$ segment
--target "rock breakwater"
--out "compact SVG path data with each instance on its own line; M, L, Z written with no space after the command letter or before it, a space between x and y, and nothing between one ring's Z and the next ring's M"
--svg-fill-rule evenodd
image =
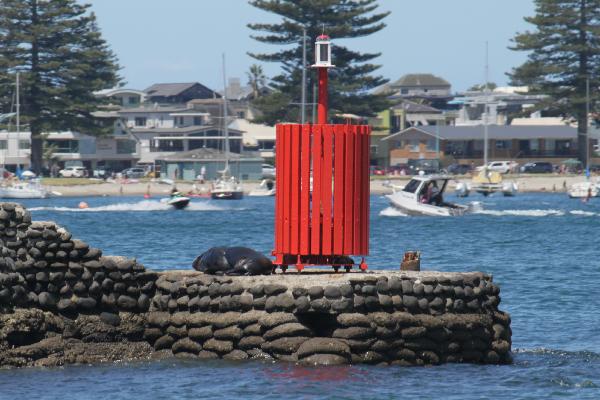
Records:
M510 362L511 336L509 315L498 310L500 290L488 274L384 271L345 274L309 273L246 277L209 276L195 271L149 272L133 258L103 256L101 251L73 238L67 230L51 222L32 222L29 212L16 203L0 203L0 367L42 366L168 357L242 359L274 359L313 365L356 363L418 365L463 362L500 364Z

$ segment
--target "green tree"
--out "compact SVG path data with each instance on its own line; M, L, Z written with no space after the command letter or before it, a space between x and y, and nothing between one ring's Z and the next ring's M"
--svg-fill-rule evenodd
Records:
M336 67L330 70L329 87L329 105L332 112L352 113L363 116L371 116L387 107L388 103L385 94L377 95L370 93L371 89L384 84L388 80L371 74L381 66L369 63L381 53L363 53L350 49L337 40L366 36L379 31L385 27L383 20L390 12L375 13L378 6L375 0L249 0L250 4L258 8L282 16L281 22L272 24L256 23L247 26L258 33L251 37L260 42L282 46L280 50L270 53L248 53L259 61L281 63L282 72L273 78L271 84L273 92L256 100L254 104L262 113L261 121L270 124L282 121L298 121L300 113L299 103L301 98L302 64L302 42L303 28L306 28L307 40L307 62L312 65L314 58L314 39L324 32L330 36L334 42L332 48L332 60ZM317 80L314 71L307 69L307 99L309 99Z
M43 160L42 132L70 129L89 134L99 134L108 130L107 121L96 118L92 115L103 101L92 93L103 88L113 87L119 83L118 66L115 57L102 37L97 25L95 15L88 10L90 6L77 4L75 0L0 0L0 84L14 81L14 76L17 71L21 73L21 111L25 122L29 124L32 140L31 164L34 171L39 174ZM10 95L6 91L14 91L14 85L0 85L0 99L3 109L7 109L6 100Z
M497 88L497 84L493 82L488 82L486 86L485 82L484 84L475 84L466 90L471 91L485 91L486 89L492 91Z
M587 163L588 145L587 139L588 116L586 110L586 82L589 78L590 88L598 88L600 84L600 0L535 0L535 15L524 19L534 26L534 30L519 33L515 36L513 50L528 52L528 58L525 63L509 72L512 84L522 86L529 86L529 93L546 94L550 97L539 106L565 117L574 117L578 122L578 155L583 164ZM597 99L597 89L592 89L592 100Z
M250 67L247 73L248 79L248 83L252 88L253 94L253 98L256 99L260 96L260 92L266 85L267 79L261 66L253 63Z

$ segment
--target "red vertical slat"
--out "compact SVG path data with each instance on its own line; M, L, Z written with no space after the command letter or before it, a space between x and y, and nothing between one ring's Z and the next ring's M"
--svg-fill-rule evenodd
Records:
M301 191L300 198L301 202L300 209L300 254L306 255L310 253L310 237L309 233L310 217L310 149L311 142L310 139L310 125L305 123L302 127L302 133L301 146L302 150L301 157Z
M275 211L275 224L274 228L275 240L275 252L281 254L282 252L282 240L281 229L282 225L281 216L281 201L282 197L281 195L283 188L281 179L276 179L275 184L276 188ZM282 144L282 134L283 126L279 123L276 127L276 149L281 148ZM276 170L282 171L282 162L283 154L276 152L275 157L275 164Z
M289 183L291 187L291 221L290 226L291 230L290 237L290 254L299 254L299 240L300 222L299 218L300 214L300 162L301 140L301 132L300 125L294 124L292 127L292 135L291 139L292 143L291 151L292 151L291 157L292 161L291 170L291 180Z
M363 232L364 237L362 255L369 255L369 241L370 219L370 174L369 170L370 164L370 138L371 128L365 125L363 138L365 151L362 165L364 177L363 180L364 185L363 188L364 204L363 209L365 222Z
M323 153L322 144L322 125L312 125L312 160L313 164L312 183L311 235L311 254L316 255L321 254L321 181L320 177L322 172L323 165L322 164Z
M344 176L345 142L345 137L342 126L336 125L335 130L334 157L334 209L333 213L334 217L333 222L334 229L333 246L333 254L338 255L343 255L344 213Z
M323 215L322 222L322 255L332 255L332 177L333 169L332 158L333 149L332 145L333 141L333 130L331 126L326 126L323 130L323 153L322 182L322 192L321 196L322 200L322 211Z
M362 183L363 176L362 171L362 153L363 149L362 132L362 126L353 125L349 127L351 129L355 144L354 159L353 168L354 166L354 184L355 192L353 196L354 200L354 209L353 214L354 218L353 241L352 250L351 254L361 254L361 237L363 230L363 208L364 198L362 194L364 187Z
M344 180L345 189L344 192L344 255L352 254L353 229L354 227L353 222L354 200L355 200L353 172L356 167L354 157L355 138L352 133L350 125L344 125L343 127L346 140L345 147L345 157Z
M291 153L292 155L291 142L292 126L286 124L284 134L284 147L285 145L284 154L285 154L283 166L283 199L282 203L283 227L283 253L287 254L290 253L290 211L291 207L290 205L291 195L290 191L291 169Z

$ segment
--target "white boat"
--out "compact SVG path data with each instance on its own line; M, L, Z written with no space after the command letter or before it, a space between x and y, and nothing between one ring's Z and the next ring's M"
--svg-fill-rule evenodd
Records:
M221 172L221 177L216 180L211 189L211 198L217 200L241 199L243 196L243 190L241 186L234 177L229 175L229 140L228 119L227 100L226 95L227 91L225 67L225 55L223 55L223 80L224 86L223 97L223 120L225 159L225 167Z
M478 193L482 194L486 196L503 190L502 176L497 172L488 170L489 169L484 169L473 177L472 180L471 188Z
M211 191L211 198L218 200L234 200L243 198L243 190L240 184L236 181L234 177L230 177L224 172L221 177L213 184Z
M459 197L468 197L471 189L469 183L458 181L455 187L455 194Z
M472 203L467 206L450 203L443 201L443 195L445 190L451 177L431 175L433 176L414 176L403 189L385 197L389 199L391 206L406 214L411 215L438 216L460 216L480 208L480 204L476 202Z
M17 182L0 186L0 198L30 199L39 198L48 198L51 192L37 181L30 180L32 181Z
M249 192L248 195L251 196L261 197L274 196L275 194L275 189L273 181L265 179L266 180L263 180L258 188Z
M502 188L502 192L504 196L509 197L515 196L518 191L518 186L516 182L509 181L511 182L504 182Z
M570 198L579 198L598 197L598 187L591 182L585 181L586 182L581 182L573 184L568 190L568 194Z

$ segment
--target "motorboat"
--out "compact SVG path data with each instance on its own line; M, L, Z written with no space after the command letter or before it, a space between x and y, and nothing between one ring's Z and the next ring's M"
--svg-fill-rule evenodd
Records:
M429 176L414 176L403 189L386 196L389 199L391 206L408 215L441 216L460 216L473 211L480 207L480 203L475 202L466 206L443 201L443 195L448 183L452 178L448 176L440 175L433 175Z
M190 202L190 198L179 194L175 194L170 197L170 198L166 200L166 203L176 209L179 210L186 208L189 204Z
M274 183L272 180L268 179L264 179L258 188L249 192L248 195L250 196L263 197L274 196L275 194L275 188Z
M502 176L498 172L483 168L478 174L473 177L471 186L473 190L485 196L498 192L503 190Z
M591 182L585 181L586 182L581 182L573 184L569 189L568 194L570 198L589 198L598 196L598 187Z
M21 181L0 185L0 198L30 199L43 198L48 198L51 192L45 187L41 185L39 181L35 180L31 180L27 181Z
M234 177L229 177L224 173L213 185L211 192L211 198L217 200L234 200L243 198L243 190L240 184L236 181Z
M504 182L502 188L502 192L504 196L509 197L515 196L518 191L518 186L516 182L511 181L509 182Z
M468 197L471 189L469 184L465 182L460 181L456 183L455 189L455 193L457 197Z

